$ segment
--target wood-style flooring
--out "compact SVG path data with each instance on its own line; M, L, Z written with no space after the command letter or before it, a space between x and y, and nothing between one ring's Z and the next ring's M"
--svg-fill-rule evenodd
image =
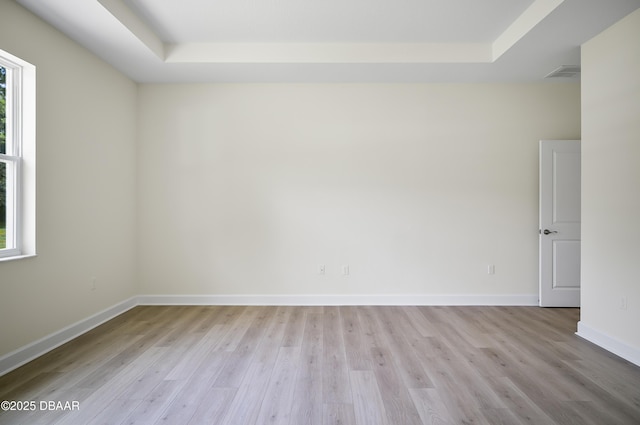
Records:
M298 307L222 306L144 306L136 308L0 378L0 399L35 403L35 411L0 411L0 424L211 424L230 425L257 424L320 425L519 424L640 425L640 369L574 335L580 310L527 307ZM78 402L79 410L41 410L49 401Z

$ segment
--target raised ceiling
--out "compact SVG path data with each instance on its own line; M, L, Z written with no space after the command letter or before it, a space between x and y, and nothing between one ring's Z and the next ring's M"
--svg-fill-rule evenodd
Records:
M478 41L491 42L497 37L535 1L531 0L429 0L341 0L219 1L183 0L179 1L124 0L125 4L148 24L164 42L175 43L212 41L225 42L303 42L307 43L330 42L397 42L440 42L445 43Z
M560 65L580 65L580 45L640 6L639 0L278 0L16 0L137 82L509 82L540 81Z

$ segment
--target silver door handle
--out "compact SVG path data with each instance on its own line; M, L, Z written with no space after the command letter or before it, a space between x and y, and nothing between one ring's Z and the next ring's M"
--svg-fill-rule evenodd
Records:
M546 235L558 233L557 231L551 231L547 229L546 229L542 232Z

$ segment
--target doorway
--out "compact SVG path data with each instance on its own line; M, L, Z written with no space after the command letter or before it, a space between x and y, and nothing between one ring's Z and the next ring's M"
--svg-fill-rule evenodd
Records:
M540 140L540 190L539 235L539 305L545 307L580 307L580 261L581 191L581 157L579 140Z

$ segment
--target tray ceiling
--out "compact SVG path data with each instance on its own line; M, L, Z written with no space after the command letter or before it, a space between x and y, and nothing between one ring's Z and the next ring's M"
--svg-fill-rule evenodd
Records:
M278 0L16 0L137 82L506 82L540 81L560 65L580 65L580 45L640 6L639 0Z

